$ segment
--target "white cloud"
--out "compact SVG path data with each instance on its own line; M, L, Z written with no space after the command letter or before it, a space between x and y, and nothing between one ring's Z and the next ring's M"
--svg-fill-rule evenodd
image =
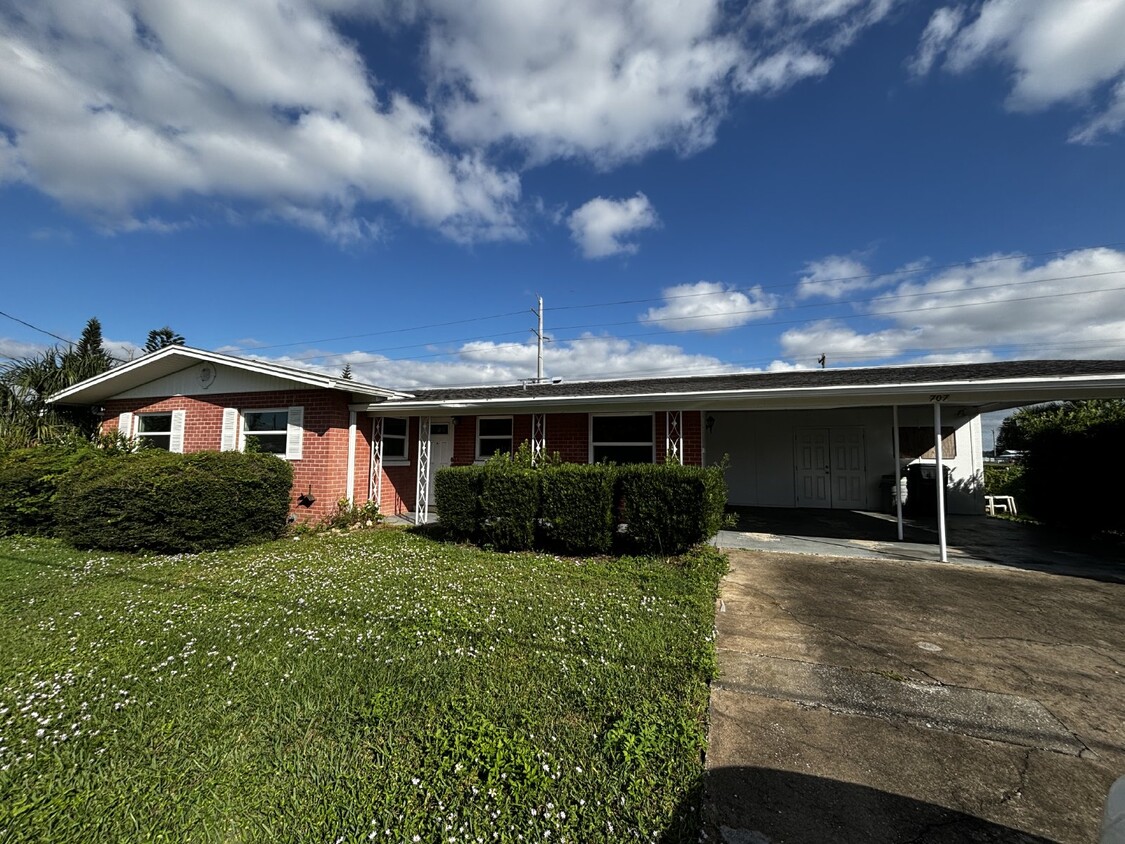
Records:
M518 235L512 209L521 192L518 176L491 168L475 155L443 150L434 136L433 113L398 94L380 96L360 54L312 0L293 0L284 4L196 0L190 3L135 3L118 0L76 6L66 0L45 0L0 11L0 120L8 131L0 145L0 178L25 180L67 205L99 218L105 225L127 229L137 209L154 200L178 200L201 196L262 208L338 238L343 221L327 224L326 215L364 203L390 204L408 218L463 240Z
M946 7L936 10L923 33L917 52L909 64L911 71L916 75L924 75L929 73L938 58L946 49L959 28L965 11L960 7Z
M1107 105L1102 112L1089 119L1086 123L1076 128L1069 137L1072 142L1083 143L1095 143L1105 136L1120 132L1125 126L1125 79L1121 79L1114 88Z
M686 0L677 4L618 0L549 0L533 3L504 0L467 4L458 0L430 0L428 8L428 68L438 87L439 109L451 135L463 143L481 146L514 139L536 162L577 155L588 156L605 166L669 145L687 152L711 144L722 107L713 99L724 92L727 77L743 60L744 52L717 0Z
M898 0L762 0L740 11L719 0L479 0L194 0L180 3L149 0L105 0L77 5L68 0L0 4L0 182L23 181L112 228L127 231L159 202L164 210L203 197L219 212L288 220L345 243L379 234L372 222L388 206L409 220L460 242L520 238L520 175L489 160L494 154L510 161L513 148L531 164L579 156L604 169L662 148L689 154L711 144L733 97L777 92L828 72L837 55L888 14ZM377 78L348 27L380 27L383 36L423 45L415 63L426 98L409 98Z
M473 146L515 142L534 162L579 155L604 168L664 147L688 154L711 144L732 93L774 93L807 78L825 74L835 56L886 15L896 0L765 0L737 13L720 0L687 0L659 3L643 0L491 0L470 4L457 0L422 0L407 6L406 20L426 20L428 70L437 90L438 110L453 137Z
M5 365L4 358L19 360L37 355L49 348L49 344L45 344L18 340L6 337L0 337L0 369Z
M856 291L863 290L876 286L878 280L863 263L851 256L834 255L808 262L796 289L796 298L801 299L819 297L838 299Z
M573 239L581 248L585 258L601 258L619 254L635 254L638 249L637 244L624 240L630 235L659 225L659 219L647 196L638 192L633 198L616 200L599 197L590 200L570 214L567 221Z
M825 352L831 361L863 364L906 357L924 361L985 360L995 357L1030 358L1125 358L1125 252L1104 248L1073 251L1040 264L1020 255L987 257L961 267L949 268L900 284L870 302L864 313L875 325L870 329L857 329L839 320L822 320L785 331L780 339L786 357L809 359Z
M464 344L439 360L395 359L359 351L342 354L328 353L326 357L310 360L308 354L279 357L250 355L259 359L315 369L337 375L346 363L351 363L355 380L400 389L447 386L512 384L535 376L537 351L534 343L497 343L489 341L477 341ZM574 340L549 343L545 350L545 370L548 377L560 377L566 380L586 380L714 373L731 371L732 367L711 356L688 353L676 345L638 343L623 339L588 334Z
M755 320L765 319L773 315L778 303L777 297L764 292L759 284L746 289L730 287L718 282L699 281L693 284L683 284L667 288L661 291L666 304L649 310L640 318L642 322L653 323L671 331L697 331L716 332L741 326Z
M825 56L798 48L787 47L745 68L738 78L739 89L745 92L766 94L779 92L806 78L817 77L827 74L831 67L831 61Z
M916 72L925 73L944 55L944 69L960 74L982 63L1000 61L1012 71L1012 86L1007 105L1014 110L1036 110L1059 104L1088 106L1094 114L1070 136L1073 141L1088 142L1121 129L1125 120L1125 0L1019 0L984 0L974 17L965 17L960 7L944 7L933 14L912 65Z

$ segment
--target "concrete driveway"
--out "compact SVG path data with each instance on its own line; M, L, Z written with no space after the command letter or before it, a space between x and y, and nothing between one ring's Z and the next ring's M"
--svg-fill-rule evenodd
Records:
M1114 779L1125 774L1125 585L1009 568L822 557L733 550L717 618L720 675L712 691L706 810L710 837L734 844L778 842L1096 841L1104 797Z

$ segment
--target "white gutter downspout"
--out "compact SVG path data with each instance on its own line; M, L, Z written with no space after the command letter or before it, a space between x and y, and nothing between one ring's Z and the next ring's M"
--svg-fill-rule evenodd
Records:
M900 443L898 413L898 405L894 404L892 408L893 439L894 497L896 504L897 529L898 541L904 541L904 528L903 519L900 458Z
M941 562L948 562L945 511L945 492L942 450L941 421L941 408L939 403L935 402L933 406L934 410L935 451L938 516L939 549Z
M349 411L349 433L346 483L346 497L349 503L354 505L355 475L356 444L357 436L357 411Z

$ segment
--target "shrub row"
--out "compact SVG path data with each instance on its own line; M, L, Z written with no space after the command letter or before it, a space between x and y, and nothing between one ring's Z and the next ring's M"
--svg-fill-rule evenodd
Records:
M491 460L487 465L441 469L435 479L435 494L439 523L451 538L473 541L506 550L540 549L572 554L621 552L675 555L711 538L722 526L727 490L721 469L671 465L633 465L623 466L556 464L533 469Z
M64 449L40 447L0 455L0 485L9 497L0 517L0 533L40 533L57 535L79 548L128 551L144 549L170 553L191 552L228 547L276 538L286 529L292 473L290 464L271 455L205 452L183 455L147 449L136 453L107 453L91 447Z
M51 445L14 450L0 455L0 488L4 495L4 505L0 509L0 535L21 534L53 534L55 527L55 511L53 503L61 481L80 462L96 457L98 453L92 448L70 448Z

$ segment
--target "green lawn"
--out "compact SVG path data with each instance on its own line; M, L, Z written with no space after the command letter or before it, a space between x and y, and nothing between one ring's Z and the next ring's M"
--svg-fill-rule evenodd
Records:
M709 550L677 565L653 559L579 560L529 554L503 555L444 545L401 531L381 530L340 536L307 537L254 548L182 557L113 555L74 551L48 540L0 538L0 840L11 841L624 841L697 841L697 798L709 679L713 670L713 600L724 560Z

